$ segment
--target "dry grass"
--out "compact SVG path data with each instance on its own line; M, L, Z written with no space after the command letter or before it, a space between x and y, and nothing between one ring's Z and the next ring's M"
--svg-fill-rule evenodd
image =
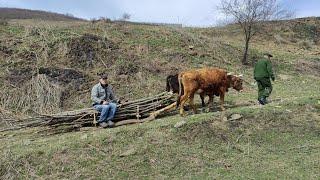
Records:
M312 48L314 44L314 43L309 40L303 40L299 42L298 43L299 47L307 50L312 49Z
M61 100L62 88L48 81L47 77L44 75L39 75L34 77L21 88L11 88L5 91L0 94L1 103L0 106L4 109L10 109L15 112L20 113L24 113L29 114L27 113L45 114L49 114L60 111L60 104Z

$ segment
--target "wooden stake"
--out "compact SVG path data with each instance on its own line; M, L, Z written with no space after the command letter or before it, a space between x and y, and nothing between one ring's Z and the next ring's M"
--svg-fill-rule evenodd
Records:
M139 106L138 104L136 114L137 120L139 120L141 116L139 113Z
M96 117L96 113L93 113L94 118L93 121L94 126L96 127L97 125Z

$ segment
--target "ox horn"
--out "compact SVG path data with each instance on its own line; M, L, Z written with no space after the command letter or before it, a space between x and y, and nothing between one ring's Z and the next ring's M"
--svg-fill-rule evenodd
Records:
M235 74L232 72L230 72L226 74L229 75L227 76Z
M243 74L241 74L239 75L237 76L241 78L243 77Z

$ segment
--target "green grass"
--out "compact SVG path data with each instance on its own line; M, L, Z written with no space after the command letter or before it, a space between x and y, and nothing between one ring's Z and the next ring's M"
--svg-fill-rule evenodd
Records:
M109 129L97 129L93 128L86 131L43 137L29 133L33 130L17 132L10 132L6 134L6 138L1 140L1 177L24 178L35 178L39 177L55 179L68 178L74 179L94 177L98 179L105 177L116 178L184 178L253 179L319 179L320 149L320 121L318 117L320 111L317 107L318 100L300 98L297 105L290 105L286 107L289 112L273 104L268 105L264 108L258 110L256 106L235 108L227 110L226 116L236 113L241 113L244 118L235 121L220 122L220 112L206 113L195 115L191 115L185 118L178 116L168 117L149 123ZM174 128L173 124L185 119L188 123L178 129Z

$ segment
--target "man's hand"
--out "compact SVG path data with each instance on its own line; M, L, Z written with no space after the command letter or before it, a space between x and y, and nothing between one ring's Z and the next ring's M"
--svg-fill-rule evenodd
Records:
M107 101L103 101L103 103L101 104L106 105L110 103Z

